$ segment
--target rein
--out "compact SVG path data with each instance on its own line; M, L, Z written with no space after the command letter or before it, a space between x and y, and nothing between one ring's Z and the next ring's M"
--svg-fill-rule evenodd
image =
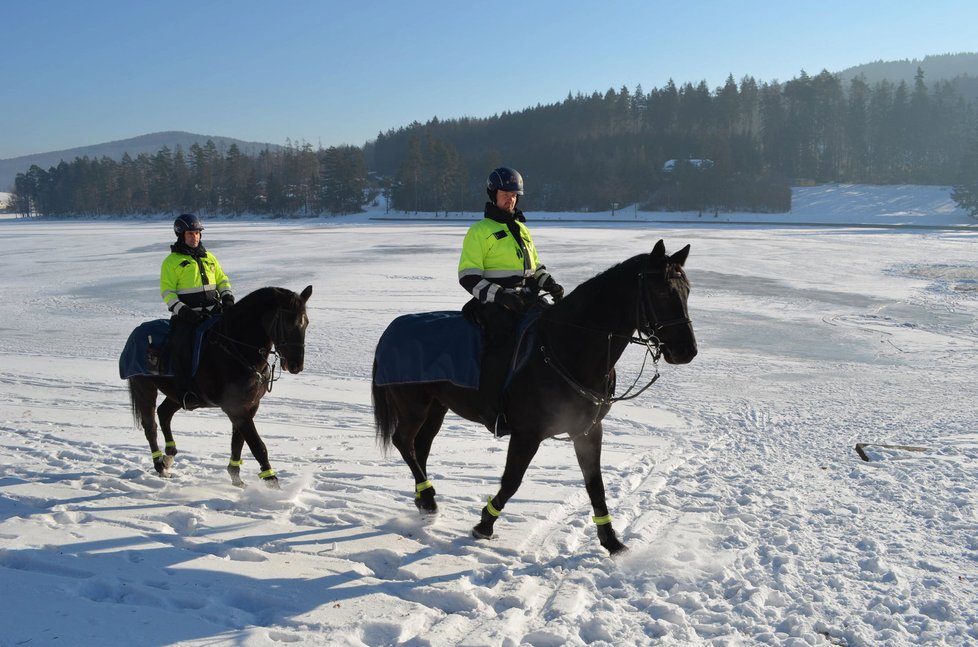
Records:
M270 341L275 345L275 349L252 345L233 338L217 330L212 330L212 334L239 347L256 350L263 359L265 364L263 369L259 370L257 366L250 363L244 358L242 353L229 347L220 340L216 344L242 366L252 371L265 388L266 393L270 393L275 382L280 379L282 373L278 348L284 346L305 345L292 342L284 342L280 344L273 339ZM275 312L272 322L272 328L279 333L279 337L284 337L284 324L281 318L281 308ZM269 363L269 356L273 356L273 360Z
M551 367L573 390L597 407L595 414L592 419L592 426L600 420L602 408L609 408L615 402L634 399L643 393L659 379L658 362L661 357L661 342L656 333L667 327L678 325L687 325L692 322L687 316L661 321L657 316L653 302L647 297L644 287L644 282L648 273L639 272L638 290L639 296L636 303L636 324L637 336L629 335L621 335L611 332L607 333L605 389L604 393L588 388L575 379L570 373L553 355L548 353L545 345L540 346L544 363ZM613 368L611 357L611 343L614 338L625 339L626 345L633 344L644 346L646 350L641 368L634 382L619 396L613 396L614 380L610 379ZM651 356L655 373L647 384L635 391L636 387L645 371L647 363ZM604 332L575 324L560 322L551 322L594 332Z

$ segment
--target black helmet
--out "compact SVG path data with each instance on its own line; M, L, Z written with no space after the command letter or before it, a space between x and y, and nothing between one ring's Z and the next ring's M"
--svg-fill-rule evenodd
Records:
M173 228L175 233L178 238L182 238L184 233L187 231L203 231L204 229L200 220L195 214L182 214L176 218L173 224Z
M496 193L497 190L501 190L515 193L519 196L523 195L523 179L519 172L514 169L507 167L501 167L492 171L487 178L487 192L491 200L495 203Z

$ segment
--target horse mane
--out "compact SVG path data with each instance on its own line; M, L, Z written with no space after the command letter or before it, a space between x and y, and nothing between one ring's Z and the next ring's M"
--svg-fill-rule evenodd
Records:
M544 318L557 320L589 318L596 313L617 311L623 299L633 299L635 295L635 282L640 272L648 266L650 254L643 253L621 262L583 282L566 295L564 299L554 304L544 312Z
M235 303L234 309L238 311L247 310L267 310L278 307L284 307L290 309L299 310L304 305L299 297L294 291L279 287L262 287L250 293Z

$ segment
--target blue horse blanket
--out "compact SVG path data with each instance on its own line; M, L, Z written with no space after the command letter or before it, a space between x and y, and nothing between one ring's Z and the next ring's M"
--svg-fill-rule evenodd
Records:
M120 378L125 379L135 376L172 376L169 366L169 348L166 342L168 337L170 325L169 319L157 319L140 324L132 331L120 356L119 363ZM204 334L220 319L220 316L211 317L200 324L195 331L193 342L192 374L196 373L199 364Z
M477 326L465 319L460 311L438 311L404 315L393 320L380 338L375 353L376 370L374 380L377 386L423 382L447 381L459 387L477 389L479 385L482 342L482 332Z

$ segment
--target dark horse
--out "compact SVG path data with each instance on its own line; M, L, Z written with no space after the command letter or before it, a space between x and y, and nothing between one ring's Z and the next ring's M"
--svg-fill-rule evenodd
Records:
M283 288L267 287L256 290L225 310L219 320L206 333L195 378L199 394L205 402L204 407L220 407L232 422L231 457L227 470L234 484L244 486L240 473L242 448L245 441L260 466L260 477L270 486L277 487L277 477L269 462L267 450L253 423L261 399L276 379L274 361L269 364L269 355L273 353L280 359L282 369L296 375L303 369L305 335L307 326L306 303L312 292L312 286L307 286L300 295ZM172 377L137 375L128 378L131 406L135 422L143 428L151 450L155 469L162 476L167 476L177 452L171 429L171 419L181 407ZM158 447L154 408L165 440L165 454ZM167 397L156 407L158 391Z
M530 356L516 369L507 388L505 409L511 430L505 467L497 494L489 499L472 534L478 538L491 538L495 520L520 485L526 470L543 440L566 432L573 442L593 510L600 544L613 554L626 548L613 531L600 469L602 422L612 403L638 394L615 397L615 364L630 342L644 345L655 361L660 355L670 364L690 363L698 351L687 309L689 286L683 267L689 252L689 245L669 257L661 239L651 253L637 255L584 282L559 302L543 310L533 326ZM378 358L375 358L372 390L377 437L386 451L393 443L411 469L415 480L416 504L422 512L436 513L435 491L426 474L429 450L448 410L476 422L482 409L478 390L456 386L444 381L379 386L376 381Z

